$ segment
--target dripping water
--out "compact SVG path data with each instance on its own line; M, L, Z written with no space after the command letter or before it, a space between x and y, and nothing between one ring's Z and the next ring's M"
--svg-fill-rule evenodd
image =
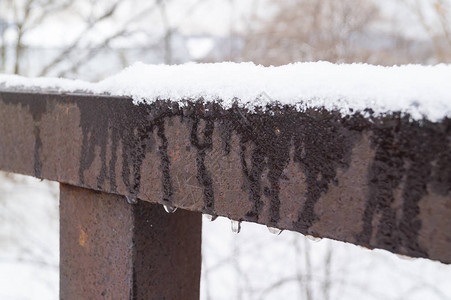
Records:
M217 215L205 214L204 215L207 219L208 221L212 222L216 220L218 216Z
M133 195L128 195L130 196L125 196L128 203L131 204L137 204L138 202L137 197Z
M400 254L396 254L396 255L399 259L411 261L416 259L415 257L411 257L406 255Z
M170 205L163 205L164 209L167 213L174 213L177 209L177 207Z
M232 232L238 234L241 230L241 221L231 220L231 228Z
M311 235L305 235L308 239L314 242L318 242L322 240L322 238L313 236Z
M271 234L279 235L281 234L283 230L279 229L275 227L273 227L267 226L268 229Z

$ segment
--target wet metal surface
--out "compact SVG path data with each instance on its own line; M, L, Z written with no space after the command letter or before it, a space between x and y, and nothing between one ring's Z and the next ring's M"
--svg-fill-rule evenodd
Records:
M373 117L370 111L364 116L357 112L343 118L338 112L319 109L300 112L291 107L269 107L253 113L237 107L225 110L216 104L190 101L183 107L169 101L160 101L150 105L133 105L131 99L105 96L23 93L0 91L0 169L37 176L70 184L195 211L258 223L311 235L331 238L417 257L425 257L451 264L451 120L447 118L438 123L415 121L396 113L382 117Z
M201 255L201 213L179 210L172 214L166 213L161 206L142 201L134 205L128 204L124 196L108 194L62 184L60 199L60 277L60 299L199 299Z

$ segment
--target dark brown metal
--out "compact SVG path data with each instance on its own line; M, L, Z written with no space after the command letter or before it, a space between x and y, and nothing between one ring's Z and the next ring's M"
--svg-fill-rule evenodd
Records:
M149 105L134 105L129 98L88 95L2 91L0 97L0 169L31 175L83 187L191 210L243 220L317 236L331 238L373 248L382 248L393 252L416 257L425 257L451 264L451 120L446 118L439 122L415 121L398 113L377 117L368 112L351 112L346 117L335 111L316 109L300 112L289 106L271 106L252 112L236 107L225 109L216 104L188 100L183 107L170 101L158 101Z
M127 203L125 197L98 192L68 185L61 184L60 189L60 299L199 299L201 255L201 214L182 210L168 215L161 206L142 201L134 205Z

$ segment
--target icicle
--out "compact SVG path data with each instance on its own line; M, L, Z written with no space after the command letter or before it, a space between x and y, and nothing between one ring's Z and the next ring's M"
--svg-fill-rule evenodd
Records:
M306 237L310 240L314 242L318 242L322 240L323 239L319 237L315 237L311 235L306 235Z
M280 235L283 230L273 227L267 226L268 229L271 234Z
M232 232L238 234L240 232L241 228L241 221L231 220L231 226Z
M177 207L170 205L162 205L164 206L164 210L168 213L174 213L177 209Z
M138 202L137 197L133 195L128 195L130 196L125 196L128 203L131 204L137 204Z
M216 220L218 216L217 215L205 214L204 215L207 219L208 220L211 222L215 221Z

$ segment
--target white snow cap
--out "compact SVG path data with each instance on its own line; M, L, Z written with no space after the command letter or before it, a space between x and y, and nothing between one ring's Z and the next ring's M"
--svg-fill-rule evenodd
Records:
M275 102L296 105L300 110L312 107L324 107L331 110L338 110L344 114L349 114L351 109L358 112L370 107L377 115L398 111L409 114L415 119L427 118L433 122L451 116L451 65L443 64L432 66L410 65L387 67L364 64L334 64L326 62L296 63L278 67L265 67L251 63L225 63L204 64L190 63L179 65L148 65L141 63L135 63L118 74L97 83L92 83L76 80L41 78L26 78L8 75L0 75L0 83L7 87L37 88L57 90L63 92L74 92L79 91L132 97L135 103L150 102L160 99L169 99L173 101L194 100L201 98L205 101L219 101L226 109L236 102L249 108Z

